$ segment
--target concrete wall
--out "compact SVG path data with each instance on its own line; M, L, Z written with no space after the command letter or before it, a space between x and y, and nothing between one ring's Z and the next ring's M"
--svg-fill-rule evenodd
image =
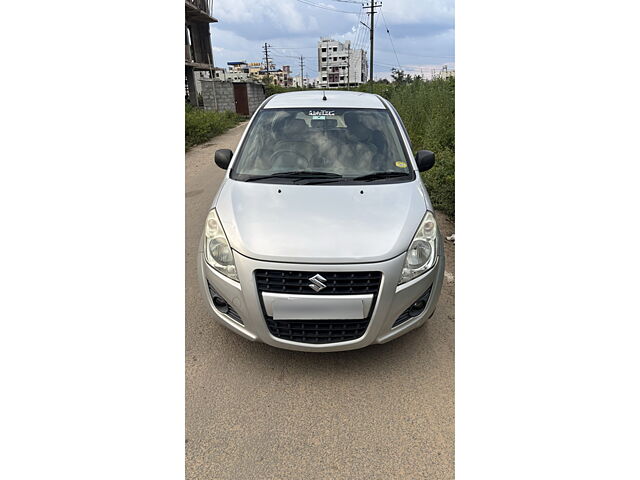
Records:
M253 114L265 99L265 93L263 84L251 83L247 83L247 89L248 103L250 115L254 115Z
M201 84L202 94L205 110L216 110L216 98L217 100L217 111L227 110L236 111L233 82L224 81L214 81L207 79L201 79ZM263 85L255 83L246 83L249 111L251 116L266 98ZM215 99L214 96L214 82L215 84Z
M202 79L201 82L202 94L205 110L216 110L216 98L217 100L217 110L219 111L228 110L236 112L233 85L231 82L215 81L207 79ZM215 99L214 96L214 82L215 84Z

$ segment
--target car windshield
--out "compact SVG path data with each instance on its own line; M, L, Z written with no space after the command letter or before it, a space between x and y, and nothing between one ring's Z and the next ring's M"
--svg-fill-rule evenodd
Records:
M401 143L398 131L389 112L383 109L313 108L294 108L290 109L264 109L256 116L234 163L231 178L243 181L287 182L305 184L369 182L380 183L407 181L415 178L406 152Z

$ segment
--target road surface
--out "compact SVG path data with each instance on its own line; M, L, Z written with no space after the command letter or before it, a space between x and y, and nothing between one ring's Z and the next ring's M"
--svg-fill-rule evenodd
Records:
M245 127L245 123L186 153L186 478L190 480L233 479L392 479L403 478L453 479L454 456L454 248L446 241L447 275L436 313L425 326L389 343L354 351L323 354L287 351L248 341L214 322L208 314L196 282L196 252L205 217L224 174L212 161L217 148L235 148ZM453 233L453 224L438 214L438 222L445 235Z

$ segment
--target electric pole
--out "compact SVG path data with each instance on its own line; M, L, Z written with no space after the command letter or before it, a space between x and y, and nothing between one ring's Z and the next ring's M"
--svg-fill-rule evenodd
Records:
M269 71L270 73L269 65L268 48L272 46L268 45L265 41L264 47L265 59L266 70L267 74L267 82L269 82L270 78L270 76Z
M373 82L373 75L374 41L374 29L375 27L374 16L376 13L375 8L382 7L382 2L376 2L375 0L371 0L369 4L368 4L363 7L369 9L368 15L370 15L370 24L368 27L370 31L370 74L369 79L372 84Z
M301 54L300 59L301 77L301 88L305 89L304 88L304 58Z

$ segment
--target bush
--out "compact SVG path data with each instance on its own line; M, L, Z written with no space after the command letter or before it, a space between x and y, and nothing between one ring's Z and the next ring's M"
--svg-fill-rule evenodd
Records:
M186 149L198 144L202 143L238 124L243 118L234 112L228 111L216 112L218 111L208 111L197 108L189 104L185 104L185 145Z
M268 97L272 95L281 93L304 90L300 87L285 87L281 86L271 83L265 83L265 96Z
M424 81L418 77L392 83L381 81L363 85L358 90L378 94L389 100L398 111L409 134L414 152L421 149L433 150L436 155L436 164L431 170L422 174L434 207L451 216L455 215L455 78Z

